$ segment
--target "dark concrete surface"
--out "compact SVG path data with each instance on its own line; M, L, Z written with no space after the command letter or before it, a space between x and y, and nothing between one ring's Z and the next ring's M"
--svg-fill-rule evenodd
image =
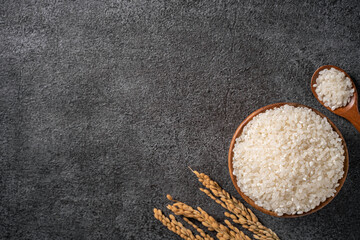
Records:
M254 211L265 225L270 227L283 239L359 239L360 233L360 177L360 135L350 123L326 110L313 97L309 85L312 74L320 65L333 64L346 70L360 88L360 5L357 1L92 1L1 1L0 42L1 69L0 74L1 145L0 188L0 239L180 239L153 218L152 207L166 209L166 193L193 206L200 206L219 220L223 219L223 210L198 190L199 184L189 170L188 166L208 174L232 194L239 197L231 183L227 166L227 153L232 135L239 124L248 114L265 105L284 101L297 102L316 108L328 116L338 127L345 137L350 156L350 167L347 180L339 195L326 207L315 214L297 219L280 219Z

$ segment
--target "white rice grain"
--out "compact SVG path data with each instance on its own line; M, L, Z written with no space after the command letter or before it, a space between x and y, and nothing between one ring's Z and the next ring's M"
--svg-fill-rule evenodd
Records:
M324 104L326 106L334 110L337 108L346 106L350 101L353 95L354 91L351 80L347 77L346 77L344 73L334 68L329 69L325 69L319 72L319 75L316 80L316 84L312 85L315 87L315 91L318 97Z
M320 116L308 108L285 105L281 107L269 110L254 117L244 128L240 137L236 139L236 143L233 150L234 154L233 162L234 174L237 178L240 189L258 205L264 208L275 212L279 215L288 214L299 214L307 212L313 209L328 198L334 195L339 180L344 174L343 168L345 156L341 138L332 128L327 119Z

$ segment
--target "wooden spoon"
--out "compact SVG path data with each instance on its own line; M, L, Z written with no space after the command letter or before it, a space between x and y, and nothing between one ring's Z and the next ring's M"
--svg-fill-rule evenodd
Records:
M351 123L353 124L356 129L360 132L360 114L358 108L358 95L356 87L350 76L342 69L338 67L331 65L324 65L326 66L322 66L316 70L312 77L311 82L311 88L312 92L317 100L325 107L330 111L346 119ZM331 110L331 108L325 106L323 102L319 99L315 90L317 88L312 85L316 84L316 79L318 78L319 72L325 69L332 69L330 68L334 68L344 73L351 81L353 86L354 92L350 102L344 107L340 107L334 110Z
M346 178L349 166L349 159L348 150L344 139L341 133L334 123L329 120L325 115L318 111L308 106L296 103L277 103L265 106L257 110L249 115L239 126L235 132L232 139L229 150L228 159L228 164L230 176L232 180L234 186L243 199L249 204L256 209L260 211L269 215L284 218L294 218L303 216L311 214L319 210L325 206L338 194L344 183ZM233 151L237 138L241 135L243 130L247 123L248 123L257 115L264 112L269 109L277 108L284 105L288 105L296 107L302 107L309 108L322 117L327 119L334 131L336 131L342 140L342 144L344 149L344 157L345 157L343 169L344 173L343 177L338 181L339 185L336 189L336 193L331 197L327 198L324 202L322 202L316 207L308 212L302 214L298 214L290 215L286 214L279 216L274 212L266 209L259 206L250 198L243 193L237 184L237 179L233 172L234 172L233 163L234 152Z

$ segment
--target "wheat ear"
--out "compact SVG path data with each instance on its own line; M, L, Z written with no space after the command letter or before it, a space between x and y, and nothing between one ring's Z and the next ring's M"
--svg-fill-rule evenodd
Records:
M224 225L218 222L211 216L199 207L195 210L190 206L186 204L172 199L172 197L168 194L168 199L176 202L172 205L168 205L167 208L172 211L175 215L179 215L183 216L187 218L192 218L197 220L210 231L216 231L217 233L216 235L219 240L227 240L231 239L240 240L251 240L247 236L239 230L230 229ZM234 226L231 227L235 228Z
M234 214L226 213L225 212L225 216L230 217L235 223L239 223L245 228L254 233L254 238L259 239L265 239L280 240L278 236L270 229L264 226L260 223L258 219L255 215L250 209L245 207L242 203L220 187L218 183L214 181L208 176L203 173L191 170L198 178L198 179L207 189L200 188L200 190L216 202L229 211Z
M169 214L169 218L164 215L161 210L154 208L154 217L158 220L171 231L178 235L182 238L186 240L202 240L203 238L198 235L194 236L194 235L191 230L188 229L183 226L182 223L178 222L173 215Z
M211 236L207 234L200 228L188 219L189 218L183 217L184 221L186 222L199 232L199 233L203 238L205 240L214 240Z

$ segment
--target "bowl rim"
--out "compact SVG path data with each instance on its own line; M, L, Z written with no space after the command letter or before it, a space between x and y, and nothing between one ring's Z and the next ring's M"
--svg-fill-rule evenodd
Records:
M294 218L308 215L313 213L321 209L331 202L339 192L343 185L346 179L348 171L349 165L349 156L348 151L345 140L341 133L334 123L327 117L324 114L313 108L302 104L290 102L282 102L263 106L265 107L260 108L253 112L243 120L236 130L232 138L230 145L228 156L228 166L231 179L234 186L237 191L246 202L256 209L266 214L277 217L286 218ZM233 150L236 140L241 134L245 125L251 121L255 116L266 111L267 110L277 108L285 105L288 105L296 107L304 107L308 108L312 110L317 114L324 118L325 117L332 127L334 131L336 131L342 140L344 151L345 158L343 167L344 173L343 177L338 181L339 185L336 189L336 193L331 197L327 198L324 202L321 202L318 206L311 210L302 214L298 214L290 215L286 214L279 216L274 212L261 207L256 205L254 201L243 193L238 186L236 177L233 173Z

